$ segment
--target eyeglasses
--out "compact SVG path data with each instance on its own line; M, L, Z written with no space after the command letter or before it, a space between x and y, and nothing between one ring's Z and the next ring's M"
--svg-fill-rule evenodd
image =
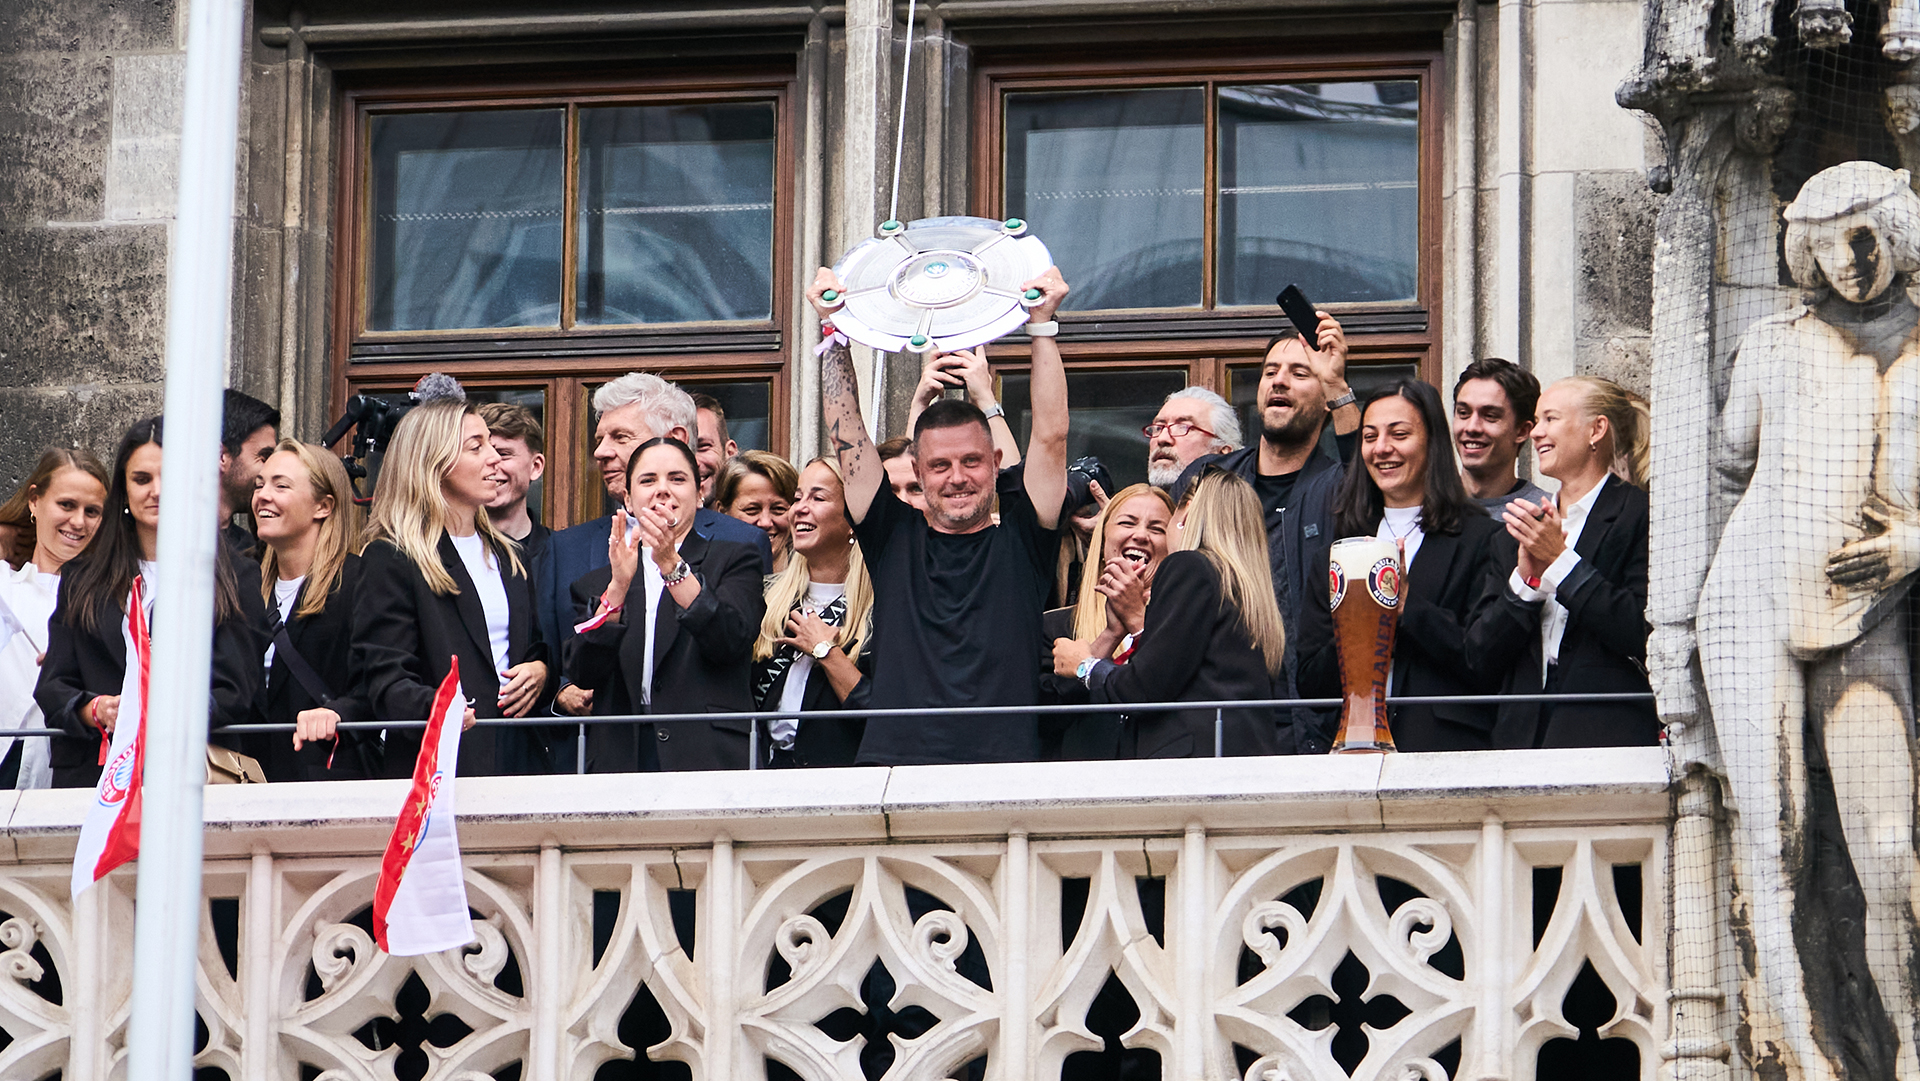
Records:
M1155 421L1143 427L1142 432L1149 439L1157 438L1163 432L1170 434L1174 438L1182 438L1193 432L1199 432L1205 436L1217 438L1214 432L1205 429L1190 421L1178 421L1167 423Z

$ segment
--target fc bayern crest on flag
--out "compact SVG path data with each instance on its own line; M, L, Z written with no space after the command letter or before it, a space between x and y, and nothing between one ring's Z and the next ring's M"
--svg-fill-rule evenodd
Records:
M460 686L458 658L453 657L449 672L439 686L414 771L413 780L384 855L375 893L373 915L375 938L381 949L395 956L414 956L467 945L474 937L468 906L455 824L454 786L465 702Z
M134 577L124 627L127 663L119 700L118 719L104 755L102 772L96 788L96 798L84 821L75 855L70 890L75 898L105 875L138 856L146 710L151 669L151 646L141 578Z

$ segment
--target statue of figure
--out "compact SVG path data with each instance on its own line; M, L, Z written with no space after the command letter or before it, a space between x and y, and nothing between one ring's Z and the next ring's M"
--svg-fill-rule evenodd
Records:
M1862 1030L1880 1034L1869 1043L1898 1044L1888 1077L1920 1079L1916 901L1914 708L1907 594L1920 554L1920 314L1908 291L1920 262L1920 204L1905 172L1851 161L1811 177L1787 210L1786 262L1807 303L1753 324L1739 346L1714 443L1714 473L1720 491L1736 500L1701 593L1697 619L1699 654L1729 787L1737 903L1734 926L1745 962L1742 1044L1756 1075L1825 1081L1848 1075L1846 1046ZM1817 739L1830 768L1845 845L1865 897L1864 946L1871 988L1833 974L1845 962L1833 921L1821 921L1809 858L1807 738Z

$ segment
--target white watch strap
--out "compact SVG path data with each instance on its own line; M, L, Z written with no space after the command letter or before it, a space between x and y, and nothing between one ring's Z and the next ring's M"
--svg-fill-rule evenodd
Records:
M1005 410L998 402L985 408L983 411L984 416L990 420L997 417L1005 417Z
M1052 337L1057 336L1059 327L1057 320L1050 320L1045 322L1030 323L1025 326L1026 333L1031 337Z

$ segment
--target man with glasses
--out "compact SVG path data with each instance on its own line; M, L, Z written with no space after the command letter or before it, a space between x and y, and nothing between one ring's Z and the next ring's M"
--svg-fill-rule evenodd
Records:
M1149 442L1148 479L1151 485L1170 490L1187 466L1199 458L1211 454L1224 454L1241 448L1241 434L1239 422L1230 403L1212 390L1190 385L1167 396L1154 420L1142 429Z

